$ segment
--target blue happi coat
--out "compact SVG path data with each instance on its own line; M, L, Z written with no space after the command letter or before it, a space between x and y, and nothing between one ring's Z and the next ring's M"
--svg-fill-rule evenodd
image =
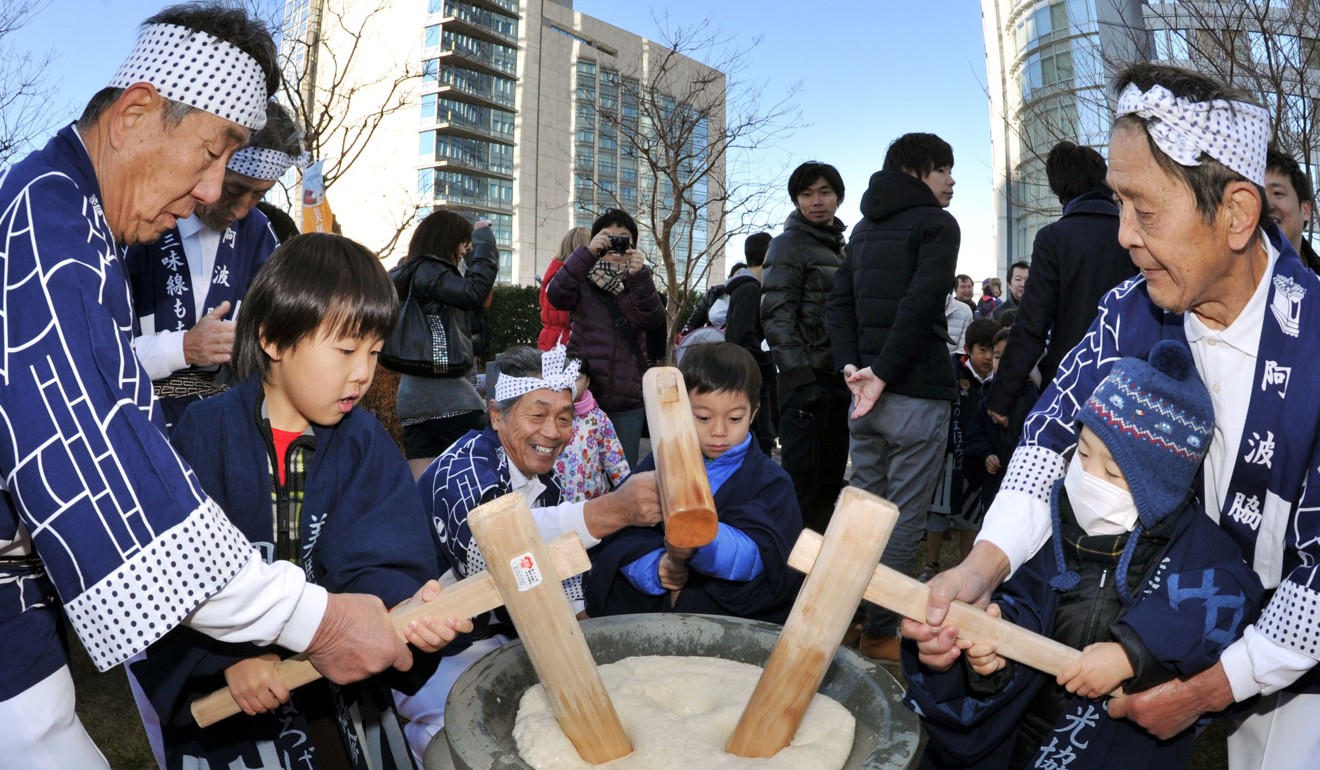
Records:
M168 230L155 243L127 248L125 259L135 302L135 310L142 334L148 335L163 331L185 331L196 325L195 293L204 292L204 313L209 313L226 300L237 308L256 272L279 244L268 218L254 207L245 218L235 221L222 233L209 285L194 287L178 227Z
M513 491L508 457L495 430L488 428L471 431L456 442L430 465L416 483L424 508L430 517L438 539L439 560L442 567L452 567L461 578L485 570L485 563L472 536L467 516L473 509ZM553 472L538 477L545 488L533 507L534 515L536 506L557 506L560 502L560 491L553 478ZM575 576L562 581L569 601L580 601L583 597L581 576ZM478 636L484 632L488 618L474 620ZM497 617L503 619L503 610L496 610Z
M1230 486L1217 519L1267 589L1277 589L1256 624L1256 629L1274 642L1315 659L1320 658L1320 515L1320 393L1313 385L1320 381L1320 357L1315 352L1320 324L1320 277L1306 267L1272 223L1263 231L1278 252L1272 274L1263 278L1269 285L1250 402ZM1138 276L1116 287L1101 300L1097 318L1079 345L1065 357L1052 384L1045 390L1025 426L1023 438L1000 489L1018 489L1048 501L1049 485L1063 474L1062 454L1076 443L1075 427L1077 411L1115 362L1124 356L1145 359L1156 342L1167 338L1186 344L1182 315L1164 311L1149 299L1145 279ZM1320 691L1320 677L1315 668L1287 689L1298 691ZM1263 438L1270 451L1260 451L1256 446Z
M406 462L379 422L370 414L356 409L335 426L312 426L314 446L306 466L298 532L300 562L309 580L335 592L371 593L390 607L410 597L427 579L439 577L430 525L420 506ZM133 670L164 724L169 767L187 767L187 757L207 759L213 767L275 767L302 770L318 767L307 736L307 709L334 712L327 704L308 703L307 697L327 697L325 689L293 692L290 702L271 713L250 717L240 714L204 730L196 727L188 708L194 700L224 686L223 670L239 661L271 650L253 645L218 642L188 628L179 628L149 650L145 661L133 664ZM182 456L196 467L201 483L269 562L276 554L269 435L261 415L262 386L254 376L227 392L193 405L186 411L171 438ZM392 672L392 685L414 690L438 662L436 656L420 656L409 676ZM346 749L355 766L368 767L362 758L367 752L350 717L341 714ZM335 706L362 694L333 689Z
M72 126L65 127L43 148L0 173L0 335L3 339L0 373L0 472L6 494L0 494L0 635L7 651L0 663L0 701L14 696L57 670L66 660L58 631L59 604L96 665L104 670L139 652L185 618L204 599L221 589L250 557L251 546L203 491L193 473L168 445L150 387L132 349L133 310L119 249L102 212L99 187L89 155ZM185 566L176 555L186 548L190 556Z
M1224 648L1238 638L1259 609L1264 588L1242 559L1236 544L1193 503L1177 515L1167 542L1152 560L1153 569L1133 592L1133 601L1110 627L1110 642L1119 635L1141 650L1151 670L1138 672L1145 688L1163 680L1193 675L1216 663ZM1058 687L1050 676L1019 664L1010 664L1010 674L992 694L975 688L971 680L979 678L962 660L946 673L933 671L919 664L914 643L906 642L902 661L909 687L904 701L920 715L931 741L923 767L943 762L975 770L1008 770L1018 731L1028 711L1042 708L1041 688ZM1197 733L1193 727L1168 740L1158 740L1132 721L1108 717L1107 699L1089 700L1073 696L1032 758L1029 767L1098 770L1109 768L1167 770L1186 766ZM1078 644L1062 636L1058 621L1059 594L1049 583L1060 572L1054 551L1047 547L1022 566L995 597L1005 618L1026 629L1067 643ZM1114 580L1098 589L1115 598Z
M209 313L225 301L231 302L230 318L235 317L245 294L259 267L264 264L279 243L267 217L254 207L243 219L235 221L222 233L208 285L201 287L194 286L178 228L168 230L155 243L128 248L124 257L135 307L136 333L146 337L164 331L187 331L197 323L195 296L199 291L204 293L204 314ZM201 397L162 395L162 404L167 425L175 425L186 406Z

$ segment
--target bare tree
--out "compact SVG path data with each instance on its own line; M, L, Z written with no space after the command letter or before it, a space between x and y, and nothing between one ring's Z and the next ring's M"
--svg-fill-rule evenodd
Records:
M34 56L31 52L16 50L7 40L11 34L26 25L34 15L45 7L44 0L5 0L0 6L0 166L6 165L28 149L34 139L46 136L61 116L50 108L50 98L56 91L46 80L46 72L54 57L52 52Z
M1320 161L1320 136L1316 110L1320 100L1320 3L1277 0L1222 0L1215 2L1161 3L1144 7L1142 23L1128 25L1127 31L1145 58L1190 67L1253 94L1271 114L1272 142L1278 149L1298 159L1315 176L1314 169Z
M617 82L601 82L600 131L615 133L622 158L637 163L637 201L619 201L617 187L595 181L588 169L577 170L578 180L591 179L597 192L635 215L643 240L660 259L670 333L681 320L678 315L686 297L705 285L715 260L732 237L771 227L767 211L783 175L753 163L799 123L800 112L791 102L799 86L791 86L782 97L763 102L763 84L739 81L759 40L739 48L707 21L689 27L661 25L661 36L633 66L620 70Z
M368 51L381 49L373 38L399 33L385 17L391 10L390 0L366 4L344 0L310 0L305 18L291 16L298 4L288 3L288 16L281 21L281 64L284 75L280 101L292 109L296 121L304 128L306 147L314 157L323 161L324 187L329 196L336 182L363 158L382 125L397 112L416 107L416 94L423 74L416 63L403 56L393 63L370 59ZM379 254L388 255L415 219L420 201L412 188L401 187L390 208L398 214L388 230L393 234L383 243L368 244ZM287 204L300 201L299 189L284 189Z
M1314 2L1284 2L1280 0L1230 0L1219 2L1150 5L1145 13L1151 37L1149 58L1166 59L1201 71L1255 94L1272 114L1272 141L1282 150L1312 165L1317 161L1316 104L1320 96L1320 80L1316 76L1320 66L1320 8Z

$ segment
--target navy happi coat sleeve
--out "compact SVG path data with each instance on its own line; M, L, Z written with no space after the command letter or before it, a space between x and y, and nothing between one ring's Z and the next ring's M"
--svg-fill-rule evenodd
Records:
M102 213L100 191L90 159L73 127L68 125L42 149L0 173L0 335L0 473L7 493L0 496L0 547L17 562L0 567L0 620L8 652L0 666L0 701L12 697L56 670L65 658L54 629L55 596L96 666L104 671L139 652L187 617L204 599L219 591L250 558L250 545L201 488L192 472L167 444L148 380L132 350L133 309L118 247Z

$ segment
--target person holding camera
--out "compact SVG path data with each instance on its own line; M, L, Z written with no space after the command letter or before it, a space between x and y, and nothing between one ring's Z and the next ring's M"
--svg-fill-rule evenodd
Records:
M645 418L641 379L647 363L645 332L665 326L666 312L644 254L636 248L638 229L632 217L620 209L609 209L593 222L589 244L577 247L550 281L545 296L554 308L571 312L569 351L587 361L597 402L612 420L630 467L638 463L642 428Z

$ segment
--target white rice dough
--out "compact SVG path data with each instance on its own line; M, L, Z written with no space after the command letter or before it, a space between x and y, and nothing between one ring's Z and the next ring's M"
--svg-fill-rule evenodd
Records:
M523 760L538 770L732 770L751 767L760 770L840 770L851 751L856 719L836 700L818 693L810 705L793 743L769 759L751 759L729 755L723 750L761 674L757 666L712 657L637 656L598 668L634 750L630 755L599 766L583 761L556 721L543 687L539 684L529 689L521 700L513 734Z

